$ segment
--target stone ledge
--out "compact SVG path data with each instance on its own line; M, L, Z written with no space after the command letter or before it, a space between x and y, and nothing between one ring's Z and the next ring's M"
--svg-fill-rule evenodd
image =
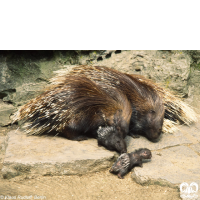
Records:
M10 178L14 177L18 175L29 174L52 175L60 175L83 174L91 172L99 171L103 169L108 168L112 165L114 157L114 152L107 151L102 147L98 147L96 139L90 139L86 141L76 142L78 141L71 141L64 138L58 137L30 136L28 136L19 131L12 131L8 133L8 144L4 160L2 172L4 178Z

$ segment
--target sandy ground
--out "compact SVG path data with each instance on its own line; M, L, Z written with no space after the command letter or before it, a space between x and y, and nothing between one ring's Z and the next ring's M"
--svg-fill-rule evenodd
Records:
M117 175L110 174L107 170L96 173L88 174L81 176L52 176L54 177L46 176L35 176L27 178L25 177L17 177L9 180L3 179L0 171L0 199L50 199L54 200L61 199L65 199L69 200L74 199L89 200L102 199L111 200L109 199L142 200L176 200L180 199L180 194L178 190L173 188L164 187L156 185L142 186L134 182L131 177L131 173L125 176L125 179L118 179ZM5 136L10 129L11 128L0 128L0 136ZM1 171L3 160L3 155L1 152L0 157L0 169Z
M9 180L0 179L0 194L4 196L14 196L18 197L18 195L23 197L32 195L32 199L36 199L36 197L39 199L80 199L84 200L107 199L120 199L131 200L135 199L142 200L175 200L180 199L178 190L166 187L157 186L153 185L149 186L142 186L135 183L132 179L130 173L122 180L111 174L107 171L103 172L99 172L94 174L89 174L81 176L74 176L34 177L30 179L17 178Z

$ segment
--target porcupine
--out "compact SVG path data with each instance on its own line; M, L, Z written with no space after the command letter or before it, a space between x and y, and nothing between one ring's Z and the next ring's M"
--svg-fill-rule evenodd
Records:
M145 159L151 159L152 155L150 150L146 148L141 148L137 150L136 150L133 152L129 153L125 153L121 154L117 160L113 165L109 171L118 175L118 179L119 178L123 179L126 174L135 166L140 165L138 166L142 167L142 160Z
M107 93L86 77L74 76L70 75L65 77L65 81L53 85L43 93L25 105L15 114L14 121L24 120L24 122L30 122L26 127L27 132L31 134L36 134L49 133L54 131L62 133L62 135L71 140L82 140L87 139L87 136L97 137L97 141L98 139L97 131L101 125L102 130L103 129L108 126L113 127L114 141L107 141L102 144L109 149L116 150L121 153L123 153L127 151L123 136L128 133L131 114L131 106L125 95L117 90L113 90Z
M100 126L97 131L98 145L99 146L106 146L108 150L113 150L116 145L118 148L119 149L126 149L126 144L124 140L123 139L119 140L117 136L116 138L116 133L117 131L115 127L114 126L110 126L102 127ZM123 151L122 153L126 152L127 151ZM123 138L122 135L121 137Z
M195 122L197 122L197 118L196 114L190 106L184 102L176 95L171 92L167 89L165 89L158 84L154 83L152 80L148 79L141 75L129 74L131 75L128 74L129 77L132 78L136 79L141 83L145 84L150 87L155 89L162 97L165 108L165 119L168 119L172 121L177 122L183 123L187 125L189 125Z
M165 111L161 95L157 92L155 88L150 85L140 81L138 79L116 70L102 66L79 66L72 69L70 73L78 75L87 77L100 87L106 92L108 92L113 89L117 89L126 95L128 99L131 103L132 110L132 114L130 124L130 129L129 134L133 137L138 137L138 134L143 134L150 140L154 140L158 139L161 134L164 116Z

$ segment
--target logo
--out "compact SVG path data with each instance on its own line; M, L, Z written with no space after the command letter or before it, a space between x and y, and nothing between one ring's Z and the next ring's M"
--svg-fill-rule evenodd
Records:
M188 183L184 182L180 185L180 194L181 192L180 197L183 199L189 199L193 200L198 198L198 195L196 194L198 191L198 184L194 182L192 182L189 186Z

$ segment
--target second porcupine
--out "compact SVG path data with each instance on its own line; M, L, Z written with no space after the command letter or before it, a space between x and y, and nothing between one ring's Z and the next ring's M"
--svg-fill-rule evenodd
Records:
M127 174L133 167L138 165L138 166L142 167L142 160L145 159L151 159L152 155L150 150L146 148L140 148L140 149L133 151L135 152L121 154L117 160L113 165L110 170L111 173L114 173L118 175L118 179L119 178L123 179L125 174Z
M98 139L97 132L100 126L103 127L113 127L112 133L113 137L109 137L103 145L109 149L117 150L120 154L126 152L126 147L123 137L128 133L131 114L131 106L125 95L117 90L113 90L108 93L104 91L97 85L85 77L73 76L70 75L65 77L65 81L53 85L43 93L22 107L14 116L14 121L24 120L24 122L28 122L26 129L29 134L38 134L54 132L60 133L67 138L73 140L82 140L87 138L87 136L92 136ZM111 141L114 137L114 141Z
M189 125L193 123L198 121L197 118L196 114L192 108L179 97L177 96L179 95L174 94L170 91L167 89L162 87L151 80L146 78L143 76L142 75L128 74L128 76L132 79L136 79L141 83L146 85L149 87L154 88L162 97L165 108L165 119L172 120L170 121L183 123Z
M162 127L163 123L165 110L164 107L161 95L156 90L156 88L149 84L145 84L145 82L141 82L138 78L118 71L107 67L101 66L79 66L72 69L71 74L74 74L87 77L104 90L105 92L116 89L119 90L125 94L131 103L132 109L132 114L130 124L130 129L129 134L133 137L138 137L138 134L144 134L148 139L153 141L158 139L162 131Z

